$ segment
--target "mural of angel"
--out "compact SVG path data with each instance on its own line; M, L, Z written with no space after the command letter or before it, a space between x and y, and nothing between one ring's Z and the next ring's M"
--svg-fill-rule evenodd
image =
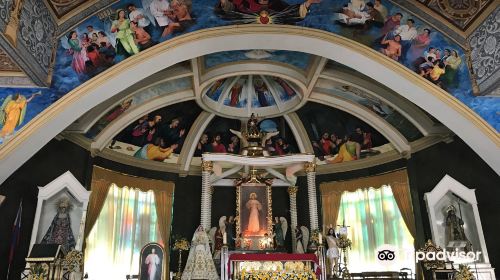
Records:
M0 125L4 125L3 126L0 132L0 139L2 139L13 134L16 127L23 123L27 108L28 103L34 99L37 96L41 95L41 91L33 94L28 98L18 93L14 95L10 95L4 100L0 109Z
M71 227L71 221L69 212L71 212L73 206L67 197L60 199L57 203L57 212L51 224L46 233L41 241L42 244L58 244L62 246L64 252L68 252L75 247L76 243Z

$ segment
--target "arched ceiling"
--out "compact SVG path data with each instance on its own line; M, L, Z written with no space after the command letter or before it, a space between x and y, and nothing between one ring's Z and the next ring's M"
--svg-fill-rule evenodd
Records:
M244 121L253 112L263 119L282 115L292 134L298 152L313 152L313 142L318 135L312 136L306 120L293 112L309 103L322 103L333 110L343 111L353 119L360 119L362 124L389 141L390 145L380 151L387 152L381 158L391 154L393 159L410 156L421 143L428 141L427 145L441 141L450 135L450 131L435 121L419 108L392 90L348 67L321 57L300 52L280 51L270 52L264 56L237 60L238 53L246 53L250 51L233 51L212 54L192 59L188 62L182 62L143 79L92 109L67 128L65 136L80 142L95 154L104 154L114 159L131 164L139 164L138 159L132 157L140 147L125 143L114 144L120 149L110 149L112 139L120 138L126 128L130 129L148 114L150 119L156 115L163 115L163 126L169 124L172 118L182 118L182 114L166 116L163 112L179 111L175 105L190 100L196 101L203 111L193 122L180 124L187 132L182 149L178 151L179 155L164 161L172 171L187 172L198 168L199 160L193 160L194 149L204 131L213 123L215 115ZM351 168L352 163L344 163L346 169L366 167L377 163L367 157L363 163ZM337 170L339 166L324 166L322 171ZM329 122L345 123L345 120L332 117ZM263 107L258 92L269 102ZM344 128L336 131L342 135L351 132ZM328 114L318 112L317 119L325 118ZM189 114L194 107L181 106L189 109L184 114ZM130 155L129 159L117 153ZM306 57L307 63L298 62ZM149 162L153 166L160 164ZM87 136L82 138L78 134Z
M239 34L235 34L221 28L216 30L200 31L195 34L196 41L189 36L173 39L148 51L130 58L76 90L48 110L61 111L46 118L39 118L19 132L18 136L26 140L22 143L13 141L6 143L2 152L6 160L18 163L22 162L42 145L85 113L100 104L118 104L125 97L142 90L154 93L158 99L144 101L149 107L138 106L129 110L138 116L148 110L152 111L170 103L193 99L198 100L204 87L200 86L205 82L233 76L228 70L235 65L228 65L203 72L196 57L214 52L253 48L280 49L284 46L281 42L295 42L285 46L287 50L305 52L316 55L314 65L305 74L285 65L250 62L241 75L272 75L292 81L302 81L306 89L303 94L304 98L298 106L313 98L341 109L348 110L358 115L366 114L365 119L388 138L402 156L408 156L412 151L407 139L393 126L386 120L375 112L375 107L363 105L347 98L333 98L334 101L327 101L321 95L332 94L318 90L320 97L315 97L315 89L322 78L328 90L336 87L335 93L349 92L359 97L359 86L349 85L350 81L338 84L328 84L328 80L335 81L324 72L328 59L337 61L384 84L392 91L397 93L392 96L372 91L369 86L363 94L375 92L379 99L394 103L392 108L403 116L409 116L408 120L425 136L439 134L439 130L427 116L415 106L412 112L405 110L413 103L427 111L462 136L495 169L497 158L488 152L496 147L494 137L489 136L478 139L476 135L488 135L488 129L483 129L471 122L455 99L430 84L396 63L388 60L362 46L320 31L304 31L295 27L268 27L264 29L254 26L238 27ZM127 115L132 118L126 119L124 115L117 119L97 136L95 140L94 150L101 150L111 138L133 120L132 115ZM163 91L154 87L169 79L174 80L177 76L192 77L192 88L169 95L162 95ZM2 169L2 177L7 177L17 165L3 164ZM96 117L87 115L76 123L88 124L83 118L95 123ZM406 105L398 106L397 97L410 100ZM168 67L189 59L190 66L183 65ZM419 122L416 118L427 119L428 126ZM376 88L385 89L379 83ZM297 133L302 134L300 128L296 128ZM286 118L293 120L291 113ZM199 47L209 45L210 49ZM162 75L168 72L175 75Z

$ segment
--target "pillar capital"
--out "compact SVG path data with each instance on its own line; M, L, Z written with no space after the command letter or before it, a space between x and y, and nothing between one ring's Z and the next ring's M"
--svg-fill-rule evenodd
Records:
M310 172L315 172L316 170L316 164L313 162L308 162L304 164L304 167L305 171L309 173Z
M298 191L298 187L296 186L292 186L288 187L288 190L287 190L290 196L296 196L296 195Z
M213 162L211 161L202 161L202 171L211 172L213 171Z

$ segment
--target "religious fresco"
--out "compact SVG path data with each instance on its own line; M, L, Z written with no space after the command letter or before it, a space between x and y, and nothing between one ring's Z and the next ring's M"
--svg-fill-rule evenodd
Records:
M55 101L55 94L53 91L45 89L17 88L0 88L0 144L1 144L13 137L16 131L17 131Z
M234 51L219 52L206 55L203 58L203 64L206 70L208 69L229 63L241 61L256 61L254 60L269 62L275 62L285 64L299 69L305 71L310 64L313 56L312 55L300 52L277 50L240 50Z
M359 159L379 154L391 149L387 139L369 125L348 113L342 111L325 105L310 102L296 112L302 121L313 146L315 156L320 164L329 164L345 162Z
M241 121L236 119L230 119L216 116L207 127L199 139L194 153L194 157L200 157L204 152L217 153L225 153L240 154L240 142L238 137L230 131L232 130L237 132L241 130ZM260 131L268 133L279 132L278 134L267 140L264 149L272 156L285 155L291 153L297 153L299 152L296 140L286 120L282 117L262 119L258 125Z
M328 83L328 88L321 88L321 91L343 99L347 99L357 103L378 115L385 120L402 134L409 142L414 141L424 136L423 135L414 124L413 124L394 108L381 100L362 91L354 87L338 84L333 84Z
M160 83L154 85L140 90L132 96L125 98L117 105L111 109L94 124L85 135L92 140L109 124L127 110L131 108L137 107L146 102L155 98L184 90L192 89L192 77L185 77Z
M154 45L186 33L206 28L229 25L254 23L263 24L288 24L331 32L359 42L402 64L450 93L477 113L498 131L500 131L500 122L498 116L500 109L500 101L493 97L475 97L472 92L472 86L464 52L459 46L453 43L439 32L387 0L369 2L365 0L272 0L266 5L263 0L236 1L222 0L195 0L187 1L171 0L128 0L119 1L84 21L60 38L56 56L52 83L49 90L51 99L35 98L30 102L38 102L39 106L34 103L27 107L27 112L22 123L17 125L16 129L20 128L35 116L61 97L86 81L117 63ZM0 89L1 93L11 89ZM2 98L6 98L9 94L2 94ZM130 18L138 22L131 23Z
M178 155L182 148L186 136L193 123L201 112L201 108L197 106L194 101L188 101L165 107L145 115L133 122L115 136L107 147L115 151L142 159L173 163L177 162Z

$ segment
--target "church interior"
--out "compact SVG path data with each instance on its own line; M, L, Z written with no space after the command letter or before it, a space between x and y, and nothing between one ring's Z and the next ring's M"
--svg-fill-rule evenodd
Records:
M494 280L500 273L500 223L498 205L500 190L500 1L496 0L9 0L0 2L0 280L93 280L286 279L290 280L369 279L423 279Z

